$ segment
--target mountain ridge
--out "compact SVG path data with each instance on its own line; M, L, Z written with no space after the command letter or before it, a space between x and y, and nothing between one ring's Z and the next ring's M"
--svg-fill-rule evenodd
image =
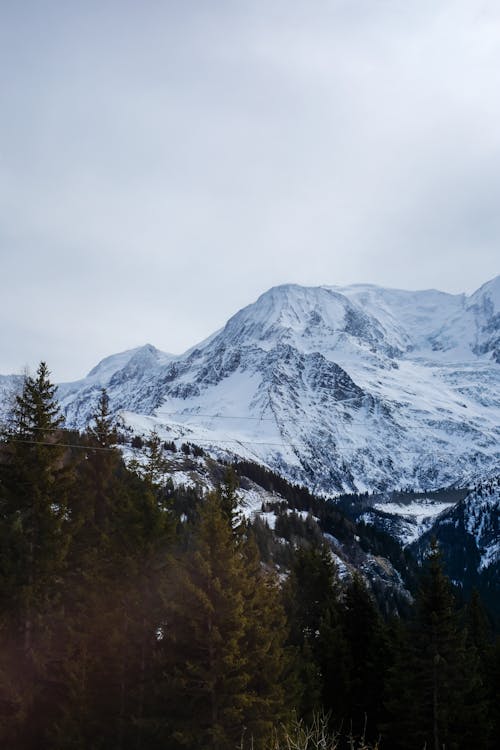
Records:
M416 292L366 285L305 287L294 283L272 287L230 318L225 326L181 355L167 355L149 344L103 359L83 380L59 385L59 395L69 426L83 428L90 420L102 386L107 389L112 410L124 420L156 429L167 439L201 441L207 448L254 460L325 494L348 491L382 490L406 486L425 489L456 483L471 484L496 472L500 455L500 275L469 295L428 290Z

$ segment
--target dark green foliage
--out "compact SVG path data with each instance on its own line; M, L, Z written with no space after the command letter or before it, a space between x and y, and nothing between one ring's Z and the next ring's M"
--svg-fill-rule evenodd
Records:
M241 518L238 509L238 501L237 492L238 482L237 477L232 467L228 467L225 474L224 482L219 485L218 492L222 512L231 526L233 528L241 523Z
M304 519L296 512L283 512L278 514L276 518L275 531L276 535L285 539L295 545L312 544L317 546L322 544L322 535L318 525L310 515Z
M109 408L109 398L105 389L102 389L99 397L93 419L94 423L89 429L89 434L100 448L108 448L117 444L117 434L115 424Z
M318 547L299 548L294 557L290 576L284 590L286 607L290 629L289 642L296 652L296 671L302 690L300 713L309 719L323 706L334 711L337 716L341 715L337 699L342 693L344 676L345 644L340 627L338 598L339 588L336 570L329 551L325 544Z
M146 441L142 443L142 460L132 460L129 464L129 468L134 471L146 481L151 487L160 486L164 481L168 467L168 463L164 455L164 448L162 443L156 430L152 430L149 435Z
M210 495L200 507L188 550L179 556L172 568L171 592L165 608L157 649L158 674L156 688L156 731L169 734L171 747L228 749L238 746L259 748L270 735L273 722L284 714L284 687L282 683L286 665L283 644L284 619L276 602L276 594L262 572L254 544L234 531L233 517L228 511L233 488L230 480L224 490Z
M100 392L92 424L85 434L63 431L55 391L43 362L34 378L26 378L0 446L0 746L13 750L138 750L264 749L273 730L294 712L308 721L317 711L329 711L331 728L360 734L365 726L372 742L382 733L382 748L416 750L446 746L447 750L493 749L500 730L500 648L476 593L459 612L436 548L431 551L410 618L384 622L362 579L351 573L341 582L323 533L333 534L348 550L358 543L366 553L390 558L408 581L416 580L411 560L385 535L345 516L340 504L323 500L252 463L210 467L220 487L206 499L193 488L175 487L168 477L164 451L175 451L174 443L163 444L156 433L134 444L142 459L127 468L117 448L118 437L105 391ZM250 524L240 515L237 488L252 479L282 494L271 507L277 514L275 534L258 516ZM201 448L184 443L185 466L204 454ZM378 596L384 612L394 608L381 587ZM358 496L356 503L369 502L369 496ZM280 583L273 572L278 564Z
M380 722L383 720L383 690L390 654L387 632L377 607L360 576L356 574L348 586L345 595L341 616L342 628L347 647L347 667L349 678L345 689L346 695L344 699L350 711L348 718L355 733L361 736L365 728L370 736L376 738Z
M69 551L65 601L66 615L64 636L67 646L62 668L67 689L60 707L60 715L48 733L50 748L91 747L115 748L140 745L140 718L143 712L146 668L156 622L158 574L172 536L172 524L159 505L154 484L150 479L143 480L126 469L119 453L110 445L114 435L111 423L103 421L103 409L96 413L96 424L86 437L87 453L79 465L71 508L72 543Z
M16 396L13 414L10 421L12 434L18 439L30 440L41 443L50 438L50 433L62 424L63 420L56 399L56 386L51 383L49 378L50 374L45 363L41 362L38 368L35 379L29 375L25 376L22 393Z
M57 637L62 615L62 580L69 543L67 508L70 478L66 463L66 450L58 446L59 430L62 421L55 397L55 388L50 382L46 365L41 362L35 378L26 376L21 394L17 396L10 432L3 447L0 469L0 657L0 698L9 706L10 720L4 725L0 715L0 738L3 730L4 742L21 743L27 748L37 747L41 733L41 723L53 697L61 688L57 666L61 657Z

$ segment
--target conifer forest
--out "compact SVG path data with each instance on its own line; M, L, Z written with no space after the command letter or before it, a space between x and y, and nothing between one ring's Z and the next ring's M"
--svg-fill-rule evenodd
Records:
M27 376L13 403L0 442L0 747L9 750L283 750L314 748L378 748L382 750L494 750L500 735L500 643L497 623L478 593L459 593L445 573L439 545L432 543L422 565L409 561L412 598L403 607L388 606L368 588L361 573L342 578L329 550L327 534L298 535L287 529L278 544L263 523L242 517L238 501L238 478L243 466L226 465L215 490L205 493L170 483L164 464L164 447L154 433L142 446L144 460L125 463L105 390L86 432L66 430L47 366L42 362L34 376Z

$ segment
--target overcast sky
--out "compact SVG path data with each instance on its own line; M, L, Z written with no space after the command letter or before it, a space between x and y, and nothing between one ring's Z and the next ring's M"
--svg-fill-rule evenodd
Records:
M500 5L497 1L437 0L102 0L2 0L0 4L0 373L16 372L45 358L57 381L81 377L103 356L148 342L166 351L180 353L224 324L228 317L273 285L290 282L312 285L368 282L407 289L436 288L451 292L471 292L500 271Z

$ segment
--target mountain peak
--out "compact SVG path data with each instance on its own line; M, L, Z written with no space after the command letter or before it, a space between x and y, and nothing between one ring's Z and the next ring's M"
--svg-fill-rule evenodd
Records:
M221 330L185 354L172 358L149 344L104 360L92 372L90 377L60 392L68 423L83 427L91 416L97 389L105 384L113 411L135 415L129 424L139 424L143 417L156 425L166 440L177 438L212 446L213 450L255 459L293 479L325 492L409 486L427 488L472 481L487 474L498 462L498 431L500 423L500 368L495 364L498 348L497 323L489 312L499 283L493 279L471 298L431 290L416 292L388 289L366 284L348 287L284 285L273 287L233 316Z
M99 361L97 365L87 374L86 378L92 378L105 380L112 376L113 373L126 366L129 361L142 347L137 347L125 351L110 355Z
M108 382L115 373L124 369L131 365L136 366L142 363L145 365L155 363L166 363L175 357L159 350L150 343L141 346L108 356L100 361L88 374L85 378L97 380L103 384Z

